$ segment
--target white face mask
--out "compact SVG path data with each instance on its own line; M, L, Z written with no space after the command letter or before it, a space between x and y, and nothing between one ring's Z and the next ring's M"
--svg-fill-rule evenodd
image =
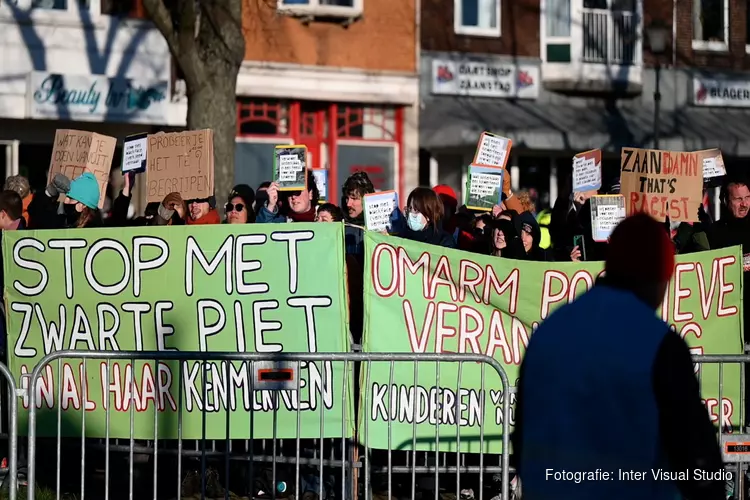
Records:
M408 214L407 224L410 229L414 231L422 231L426 227L427 223L426 219L422 215L418 213L412 213L414 212Z

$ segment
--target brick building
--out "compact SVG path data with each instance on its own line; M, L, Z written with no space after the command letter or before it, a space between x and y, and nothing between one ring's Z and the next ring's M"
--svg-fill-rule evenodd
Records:
M676 150L694 150L721 147L729 169L738 167L750 151L750 72L750 23L747 3L740 0L717 0L710 2L684 0L422 0L422 95L420 179L424 182L445 182L460 190L465 184L465 172L482 129L511 137L514 142L510 163L514 188L535 187L539 192L539 207L550 206L567 185L574 153L594 148L602 148L605 180L619 176L619 149L626 145ZM657 130L655 95L657 76L661 95ZM663 35L663 47L646 35L660 31Z
M367 170L377 189L405 191L417 184L419 80L417 74L419 54L415 0L274 0L270 2L253 0L244 4L244 23L246 30L246 58L238 78L237 105L238 120L235 179L254 186L271 179L273 146L285 143L307 145L311 167L329 169L329 200L339 203L341 182L354 170Z

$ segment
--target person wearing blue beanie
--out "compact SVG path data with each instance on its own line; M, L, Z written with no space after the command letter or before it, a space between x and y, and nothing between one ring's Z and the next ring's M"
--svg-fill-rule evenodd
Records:
M98 206L100 195L99 184L95 176L91 172L87 172L70 182L70 187L64 202L64 207L66 222L68 227L86 227L91 225L91 222L98 219Z

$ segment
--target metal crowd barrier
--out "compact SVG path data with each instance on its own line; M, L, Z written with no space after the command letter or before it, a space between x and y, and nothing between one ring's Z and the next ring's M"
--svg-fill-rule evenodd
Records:
M466 484L478 485L477 499L484 500L486 475L494 472L498 493L494 498L509 499L509 447L510 387L502 366L491 357L471 354L282 353L276 354L238 353L84 351L58 351L43 358L33 370L28 386L32 392L28 415L28 500L35 499L35 487L40 477L40 463L53 453L40 453L48 443L38 433L39 411L35 402L37 383L51 362L64 360L106 360L108 372L112 360L155 363L180 362L180 368L176 383L179 388L178 435L176 442L158 438L159 412L154 412L154 439L141 446L134 437L134 404L129 407L130 439L110 439L110 403L106 409L106 433L102 457L89 458L95 439L86 438L86 411L80 411L81 437L64 439L61 432L62 409L58 398L55 410L57 415L55 479L56 498L60 499L66 486L62 483L61 470L65 464L80 465L80 488L75 498L125 498L125 489L129 499L151 496L155 498L176 498L163 494L164 483L177 487L177 498L217 498L216 491L208 495L212 481L221 475L208 465L223 460L224 476L219 484L220 497L238 499L230 490L233 476L238 470L229 463L246 463L247 479L250 498L254 498L259 466L271 462L259 476L271 487L264 490L265 498L283 498L291 494L298 500L337 500L380 497L416 499L417 481L430 483L435 500L445 498L442 491L455 491L455 498L459 499ZM421 364L436 364L438 375L441 364L458 363L457 392L461 387L461 371L464 363L482 364L480 394L484 393L486 364L497 373L502 383L502 454L485 458L485 428L480 427L479 456L459 451L441 452L439 448L440 434L435 425L435 451L392 450L390 418L388 424L388 450L371 449L366 429L364 439L332 438L311 440L300 437L300 405L296 406L296 439L277 439L277 411L273 410L273 438L268 440L234 439L228 436L222 441L206 439L206 412L201 412L203 438L194 450L186 449L182 440L183 362L202 362L242 362L253 373L253 364L263 362L290 363L300 371L301 362L340 363L343 367L344 387L352 367L355 423L359 421L357 413L359 370L365 379L364 388L369 386L371 363L388 363L392 388L394 366L399 363L414 363L415 374ZM198 472L191 477L201 486L195 496L184 495L184 457L195 459ZM93 460L104 467L103 492L93 490L87 468ZM112 453L127 452L127 486L123 473L112 474ZM134 479L139 455L146 456L148 477ZM277 479L284 477L293 486L286 491L276 490ZM456 381L440 381L439 374L435 386L453 388ZM176 472L176 478L162 475L161 468ZM254 411L249 411L248 417L252 437ZM342 437L347 426L347 414L343 411ZM320 411L321 437L325 422L324 411ZM120 481L120 486L109 487L112 478ZM482 399L482 415L486 415L485 404L489 397ZM251 402L257 389L250 383ZM412 447L417 446L415 433L412 437ZM374 478L382 478L379 489ZM80 377L86 381L86 368ZM363 396L367 407L367 391Z
M728 490L733 489L731 498L738 500L745 500L747 496L745 477L750 461L750 427L748 427L748 401L745 364L750 362L750 354L741 355L694 355L696 374L702 391L709 389L704 382L707 376L715 376L717 383L717 396L716 405L707 403L707 408L712 419L716 418L718 425L718 437L721 447L722 457L726 468L732 475L731 481L726 481ZM739 400L734 403L739 404L738 419L733 419L736 408L726 396L724 384L726 368L733 366L739 373Z

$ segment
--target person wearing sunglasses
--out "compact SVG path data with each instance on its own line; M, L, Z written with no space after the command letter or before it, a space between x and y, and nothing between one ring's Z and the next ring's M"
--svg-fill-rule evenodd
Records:
M229 202L225 205L226 221L229 224L238 224L251 223L255 222L255 212L252 208L255 200L255 194L253 189L249 186L245 184L235 185L228 198Z

